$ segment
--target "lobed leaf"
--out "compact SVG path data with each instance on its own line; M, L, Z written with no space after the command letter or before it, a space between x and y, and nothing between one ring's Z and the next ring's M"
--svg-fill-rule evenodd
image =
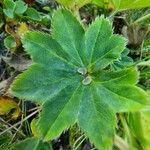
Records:
M15 49L17 44L16 43L15 38L12 36L7 36L4 40L4 44L7 49L14 50Z
M60 10L56 11L53 17L52 22L53 29L52 32L52 37L60 44L63 49L63 52L69 53L67 54L71 56L70 60L71 59L73 59L75 61L75 65L77 65L80 67L82 67L84 65L82 60L83 52L84 35L84 31L83 27L82 27L77 19L68 11L62 10L64 9L58 9ZM63 23L63 27L62 29L62 25Z
M129 68L118 71L111 71L108 66L118 59L125 47L125 41L122 37L113 34L112 27L108 20L104 18L99 18L89 26L89 28L85 31L77 19L66 9L60 9L55 12L52 21L52 36L39 32L29 32L25 34L22 41L25 49L31 56L33 63L28 70L18 76L12 85L12 92L15 96L26 99L31 99L31 100L42 104L42 111L39 116L39 119L36 123L36 125L40 138L47 140L53 139L60 135L62 131L68 128L75 123L77 123L89 138L92 143L99 149L107 150L111 147L114 135L115 125L116 120L115 115L116 112L136 111L146 105L147 101L147 94L140 88L136 86L138 79L138 70L134 67Z
M125 47L125 40L121 37L117 35L113 35L112 26L108 20L101 17L101 18L96 20L87 30L85 36L85 54L87 57L87 62L89 70L93 72L104 68L110 64L115 60L119 58L121 53Z

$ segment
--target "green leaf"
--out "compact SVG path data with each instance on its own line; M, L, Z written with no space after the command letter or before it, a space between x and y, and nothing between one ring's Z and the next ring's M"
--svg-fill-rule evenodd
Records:
M128 56L129 51L130 50L126 48L122 53L121 56L121 58L113 63L112 66L113 69L116 70L124 69L125 68L133 65L133 59L132 58Z
M150 1L148 0L92 0L92 4L93 3L103 8L107 8L106 9L112 8L114 10L121 11L129 9L136 9L148 7L150 6Z
M4 9L3 10L5 15L9 17L9 18L13 18L14 16L15 6L15 2L12 0L4 0L3 5L4 3Z
M52 33L53 37L61 46L64 52L68 53L69 56L70 54L71 59L75 65L82 66L80 65L81 63L83 67L82 57L84 55L82 54L83 52L84 46L83 48L84 40L84 30L80 23L77 20L74 16L70 16L70 12L66 11L62 9L63 10L59 9L54 15L52 20L53 24L52 22L53 29ZM64 25L62 29L62 24ZM70 21L67 20L71 19L70 20ZM71 17L72 19L69 18Z
M28 18L32 20L39 21L41 21L41 17L39 13L36 9L32 8L28 8L25 13L27 18Z
M117 35L113 35L112 32L112 26L107 19L102 18L98 19L88 28L86 33L85 34L85 54L87 59L86 62L88 65L89 70L93 72L93 71L97 71L104 68L113 62L113 61L118 59L121 53L125 47L125 39Z
M22 1L19 0L14 2L13 0L4 0L4 9L3 10L6 16L8 16L10 18L14 18L14 16L15 14L20 15L24 13L27 9L27 5Z
M120 112L135 111L141 108L147 104L147 94L143 90L136 86L138 79L138 70L134 67L129 68L118 71L112 71L109 66L115 61L120 58L121 54L125 47L125 42L124 38L113 34L112 27L109 21L104 18L99 18L89 26L89 28L85 31L77 19L68 11L64 9L59 9L54 14L52 21L52 36L50 35L39 32L29 32L25 34L22 41L26 52L31 56L33 63L29 68L29 69L17 77L13 84L11 89L13 94L19 98L26 99L42 104L42 111L39 116L39 119L34 127L37 127L38 135L41 135L41 138L47 141L55 138L61 134L64 130L77 123L89 138L92 143L99 149L108 150L112 145L116 121L115 117L115 113Z
M16 46L16 42L14 37L12 36L7 36L4 40L4 44L7 49L9 49L13 50Z
M148 0L112 0L116 9L119 10L133 9L144 8L145 7L149 7L150 5L150 1Z
M109 3L110 5L110 0L92 0L92 3L97 5L103 8L106 8L104 7L108 8Z
M81 0L83 1L79 0L57 0L57 2L68 8L75 10L77 10L86 4L91 2L91 0Z
M114 136L116 121L114 112L112 108L103 101L103 98L100 98L99 89L98 91L97 86L98 85L94 84L93 85L85 87L83 91L82 100L80 106L78 121L81 128L89 138L94 145L100 149L104 149L105 150L109 149L111 144L112 144L112 139Z
M30 126L31 128L32 134L35 136L33 137L40 138L41 136L39 130L37 130L37 124L38 118L34 118L31 122Z
M27 9L27 7L26 3L25 3L22 1L19 0L15 2L16 6L15 9L15 13L19 15L24 13Z
M149 106L146 107L148 108L143 109L144 111L132 113L129 114L128 123L129 121L129 127L132 134L134 135L135 139L138 139L138 141L133 143L136 145L137 149L138 148L142 146L145 150L149 150L150 144L150 138L149 140L150 133L150 129L149 125L150 121L150 115Z
M145 142L143 142L143 146L144 145L146 150L148 150L150 146L150 140L149 135L150 137L150 131L149 133L150 129L149 125L150 121L150 111L148 110L149 111L141 112L141 119L143 131L144 136L145 140Z
M35 150L52 150L52 147L47 143L40 140L36 138L28 138L15 144L9 149L12 150L22 150L20 149L26 150L30 150L28 149Z

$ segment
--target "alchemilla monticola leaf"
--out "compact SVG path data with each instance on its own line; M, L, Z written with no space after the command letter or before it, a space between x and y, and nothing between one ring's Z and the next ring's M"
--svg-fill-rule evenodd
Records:
M60 135L62 131L77 123L93 144L100 150L108 150L112 146L116 121L115 113L120 112L135 111L144 106L147 102L147 95L142 89L136 86L138 79L138 73L135 67L128 68L114 72L109 67L113 62L120 58L122 52L125 48L125 39L118 35L113 34L111 23L106 19L102 17L97 19L85 30L77 19L67 10L63 9L59 9L54 14L52 21L52 35L39 32L28 32L24 37L22 41L25 49L32 59L33 63L26 71L17 77L12 86L12 92L15 96L42 104L42 110L37 125L43 139L48 140L53 139Z

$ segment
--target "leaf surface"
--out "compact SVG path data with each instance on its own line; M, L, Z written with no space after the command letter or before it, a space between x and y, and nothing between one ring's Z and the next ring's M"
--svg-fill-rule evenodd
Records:
M91 85L91 87L89 86L85 87L83 93L80 110L79 113L79 120L78 118L79 125L81 128L89 138L95 145L97 147L100 149L108 149L110 148L112 143L112 139L114 135L115 123L116 121L114 112L109 105L106 104L100 96L99 91L97 90L95 85Z
M129 9L136 9L148 7L150 6L150 1L148 0L92 0L92 4L93 3L101 7L108 9L112 9L114 10L121 11Z
M102 18L98 19L94 22L92 24L87 30L85 36L85 54L87 57L87 62L89 70L96 71L104 68L107 66L119 57L121 53L125 46L125 40L121 37L117 35L113 35L112 32L112 26L108 20L101 17Z
M15 2L16 6L15 9L15 13L19 15L23 14L27 9L27 7L28 7L24 1L21 1L19 0Z
M80 23L79 22L74 16L70 15L70 12L66 11L62 9L59 9L54 15L52 20L53 24L52 22L53 29L52 32L52 36L61 46L62 47L64 52L68 53L74 61L75 61L76 65L80 66L82 65L83 67L82 56L83 51L84 35L84 30ZM62 24L64 25L62 29ZM61 25L60 23L61 21Z
M81 0L83 1L79 0L57 0L57 2L70 9L77 10L86 4L91 2L93 0Z
M33 63L25 72L18 76L12 87L12 92L15 96L26 99L30 99L41 104L43 109L35 126L40 133L38 133L40 137L47 141L48 140L53 139L60 135L63 131L75 123L77 123L89 138L90 140L97 148L107 150L112 146L116 121L115 116L115 112L120 112L135 111L143 107L147 102L147 95L143 90L136 86L138 79L138 73L137 69L133 67L117 71L113 71L108 67L121 56L121 54L125 47L125 41L122 37L113 34L112 27L109 21L104 18L99 18L85 31L77 19L67 10L63 9L60 9L56 11L52 20L52 36L39 32L30 32L26 33L22 41L25 49L32 59Z
M3 10L5 15L9 17L9 18L13 18L14 16L15 6L15 2L12 0L4 0L4 9Z
M121 10L132 9L136 9L140 8L149 7L150 5L150 1L148 0L112 0L116 9Z
M28 138L15 144L9 149L12 150L21 150L19 149L28 150L52 150L52 148L48 143L44 142L43 142L40 140L36 138Z

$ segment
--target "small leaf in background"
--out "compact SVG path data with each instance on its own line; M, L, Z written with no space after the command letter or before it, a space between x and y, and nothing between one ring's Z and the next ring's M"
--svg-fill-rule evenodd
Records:
M140 112L130 113L129 118L129 127L131 131L131 135L135 135L132 137L132 141L134 145L137 149L141 149L141 145L144 150L149 150L150 146L150 137L149 139L150 135L150 114L149 105L148 107L147 105L148 109L144 108L146 109Z
M4 3L4 9L3 10L6 16L8 16L10 18L14 18L15 4L16 3L12 0L4 0L3 5Z
M25 2L19 0L15 2L16 5L15 9L15 13L19 15L23 14L27 9L27 4L26 6Z
M112 0L116 9L119 10L134 9L142 8L147 7L149 7L150 5L150 0Z
M41 21L41 17L40 14L36 9L32 8L28 8L26 12L25 13L27 18L32 19L30 20Z
M18 15L20 15L24 13L27 9L27 4L24 2L19 0L14 2L13 0L4 0L4 9L3 10L6 16L12 19L14 18L15 14Z
M15 144L9 149L12 150L52 150L52 148L50 144L46 142L44 142L36 138L28 138Z
M57 2L66 7L71 9L72 10L77 10L86 4L90 3L92 1L90 0L81 0L83 1L79 0L57 0Z
M98 5L100 7L110 10L114 10L114 6L111 0L92 0L92 3Z
M35 136L33 137L41 138L42 136L40 133L38 129L37 123L38 119L36 118L34 118L31 123L30 126L31 126L32 134Z
M7 49L13 51L16 49L16 41L14 37L10 35L11 36L7 36L4 40L4 44Z
M6 97L0 97L0 115L8 115L10 112L10 114L12 117L12 119L16 119L19 115L21 110L20 109L18 105L14 100L14 99Z
M144 111L146 112L141 112L141 116L142 122L143 132L146 144L145 142L145 144L146 150L149 150L150 146L150 137L149 139L150 135L150 111Z
M93 3L101 7L106 9L110 9L116 11L114 10L122 11L128 9L136 9L140 8L149 7L150 5L150 1L148 0L92 0L92 4Z
M128 56L129 52L129 49L127 48L122 52L121 57L122 58L118 58L120 59L116 61L111 65L113 69L117 70L125 68L131 66L133 63L133 59L132 58Z
M92 4L93 3L101 7L104 7L104 0L92 0ZM109 2L108 1L108 3L109 3Z

